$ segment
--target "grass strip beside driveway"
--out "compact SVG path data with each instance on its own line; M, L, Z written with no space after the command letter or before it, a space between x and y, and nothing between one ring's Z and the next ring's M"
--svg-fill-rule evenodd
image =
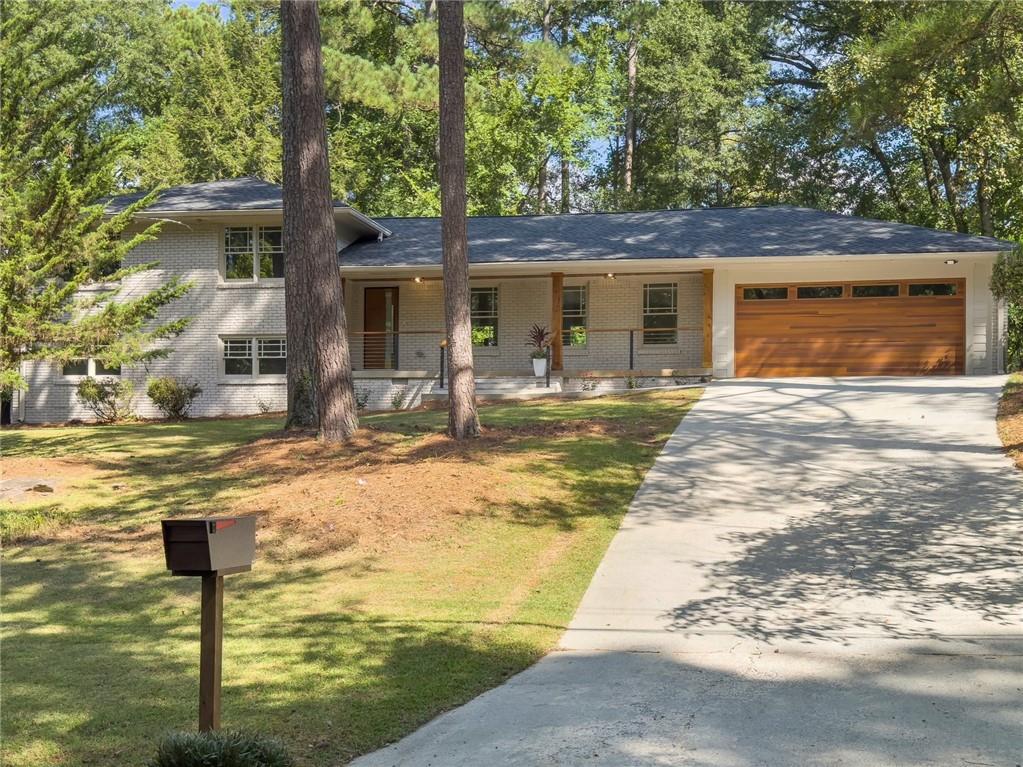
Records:
M17 430L3 434L4 465L28 476L61 475L51 497L4 504L3 752L4 765L139 764L151 755L162 732L195 726L198 661L198 579L172 577L164 571L158 522L161 516L259 512L259 555L253 572L229 577L225 602L224 727L260 731L285 738L301 765L334 765L400 737L437 714L469 699L534 662L556 643L649 465L699 392L675 391L588 400L495 404L480 409L486 435L462 446L441 435L447 413L427 411L365 416L358 440L342 448L321 445L306 435L283 434L274 418L158 424Z

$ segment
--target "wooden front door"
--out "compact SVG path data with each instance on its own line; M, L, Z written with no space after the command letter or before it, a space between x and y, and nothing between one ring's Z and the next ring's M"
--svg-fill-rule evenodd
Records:
M393 369L397 368L398 330L398 287L366 287L364 293L364 321L363 368L368 369Z
M845 376L963 374L965 365L965 279L933 279L853 282L741 285L736 287L735 355L736 377Z

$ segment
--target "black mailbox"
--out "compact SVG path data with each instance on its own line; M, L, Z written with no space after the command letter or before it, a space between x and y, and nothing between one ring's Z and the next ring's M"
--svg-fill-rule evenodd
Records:
M250 516L195 519L170 519L162 521L162 528L167 568L175 575L195 576L224 575L251 570L255 549L255 516Z

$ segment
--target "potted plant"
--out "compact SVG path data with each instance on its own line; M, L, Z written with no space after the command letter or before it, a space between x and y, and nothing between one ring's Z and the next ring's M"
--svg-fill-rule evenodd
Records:
M530 329L527 335L527 345L532 350L530 354L532 360L534 375L538 377L546 375L547 355L547 351L551 342L551 334L547 327L539 324L534 324Z

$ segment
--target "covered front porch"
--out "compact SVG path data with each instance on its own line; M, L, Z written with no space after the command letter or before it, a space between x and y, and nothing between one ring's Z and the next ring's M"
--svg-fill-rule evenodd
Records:
M693 382L711 375L712 357L713 270L646 272L517 272L473 269L470 282L475 367L480 397L632 388ZM418 404L424 395L445 394L443 283L437 271L349 274L342 270L354 375L367 408L388 408ZM543 325L552 332L547 376L534 376L527 335L532 325Z
M480 376L532 376L528 331L534 325L543 325L553 334L550 354L552 374L577 376L680 375L709 375L712 363L713 269L687 272L604 273L476 274L470 277L475 369ZM444 339L443 286L439 275L362 275L344 277L345 302L354 370L438 376L441 371L441 344Z

